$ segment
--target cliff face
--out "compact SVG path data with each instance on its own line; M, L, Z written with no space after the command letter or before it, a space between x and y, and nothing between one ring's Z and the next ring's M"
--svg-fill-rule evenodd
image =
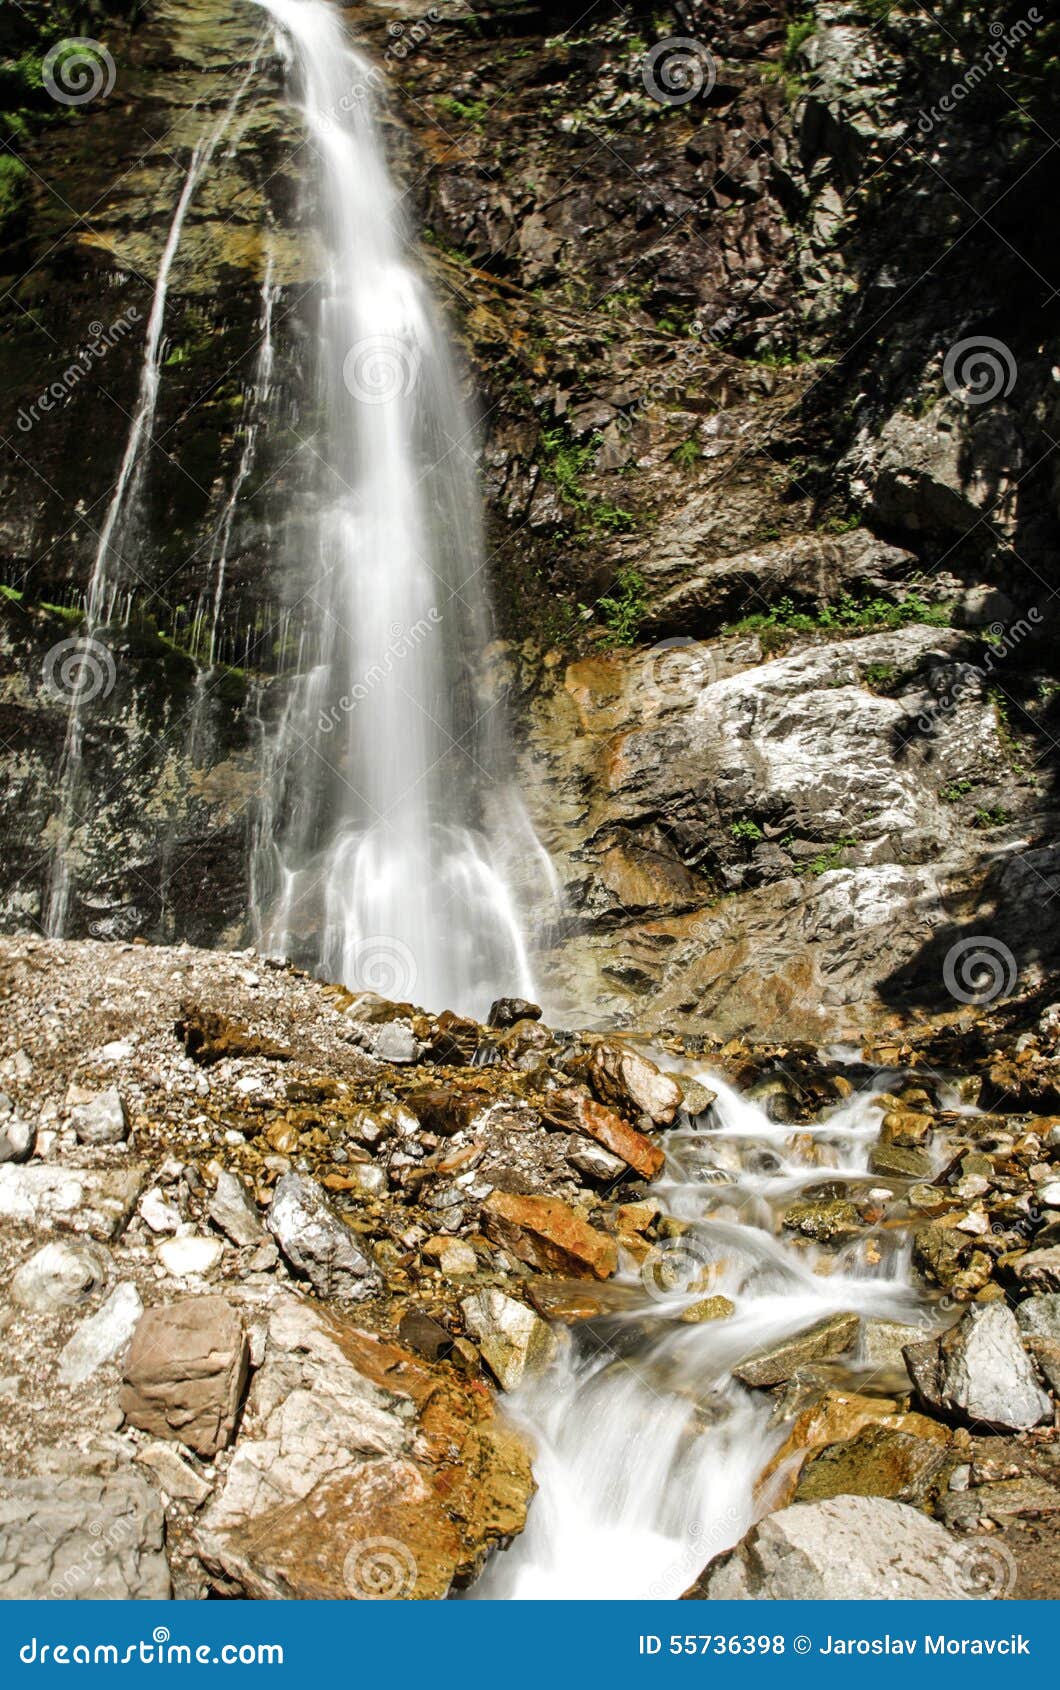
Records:
M383 73L395 157L479 397L498 643L491 655L521 743L522 783L566 889L567 917L551 958L555 1000L642 1022L834 1034L916 1004L952 1001L954 945L986 937L1002 988L1051 965L1055 948L1053 819L1056 248L1043 217L1058 184L1044 120L1056 97L1056 25L1011 6L987 29L963 7L846 6L699 5L657 13L460 4L351 11L351 21ZM136 403L144 323L188 162L235 100L225 137L189 206L169 290L155 446L121 625L112 629L87 750L97 801L75 930L227 942L242 928L260 728L279 707L297 628L298 564L275 539L313 429L303 396L304 297L314 264L296 225L297 134L279 98L280 68L255 6L171 1L93 16L118 70L112 93L56 115L39 100L17 145L30 173L9 213L3 337L5 624L6 922L36 919L66 713L52 650L78 633L76 614ZM275 353L265 425L254 432L267 275ZM214 664L203 679L203 635L224 550L225 590ZM61 372L133 309L139 314L73 384ZM219 540L251 437L255 446L227 541ZM55 411L31 410L54 380L65 389ZM698 44L673 58L656 45L671 36Z

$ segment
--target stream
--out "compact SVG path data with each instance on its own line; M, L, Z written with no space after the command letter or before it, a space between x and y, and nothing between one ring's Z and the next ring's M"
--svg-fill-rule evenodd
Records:
M735 1382L730 1369L748 1354L839 1312L931 1326L923 1296L912 1287L905 1230L877 1229L836 1253L773 1231L776 1209L823 1182L886 1185L868 1172L869 1147L878 1138L880 1111L873 1099L887 1088L885 1074L816 1124L795 1127L772 1122L764 1109L711 1073L698 1074L717 1100L691 1128L666 1134L667 1164L651 1193L689 1230L655 1248L639 1269L600 1294L623 1304L564 1331L564 1352L548 1374L507 1399L507 1407L535 1445L538 1488L525 1534L491 1562L470 1598L677 1599L712 1558L733 1545L767 1508L755 1484L791 1428L775 1422L773 1398ZM890 1383L878 1367L857 1361L835 1368L837 1384L871 1394ZM686 1324L680 1315L707 1296L729 1299L730 1316Z

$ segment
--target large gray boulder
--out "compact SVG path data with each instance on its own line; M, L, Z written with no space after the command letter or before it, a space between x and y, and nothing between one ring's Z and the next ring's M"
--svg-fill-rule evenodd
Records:
M966 1599L959 1577L958 1546L946 1530L913 1507L876 1497L841 1496L817 1503L792 1505L758 1523L736 1547L711 1563L686 1596L711 1600L857 1600Z
M922 1402L934 1412L949 1415L973 1427L1013 1431L1026 1430L1051 1417L1051 1400L1039 1383L1031 1361L1020 1340L1020 1329L1010 1309L1003 1302L970 1307L960 1321L940 1338L904 1348L908 1370Z
M0 1599L100 1600L165 1599L171 1596L170 1573L164 1551L164 1516L157 1490L138 1475L121 1471L113 1474L65 1477L58 1484L54 1476L0 1479Z

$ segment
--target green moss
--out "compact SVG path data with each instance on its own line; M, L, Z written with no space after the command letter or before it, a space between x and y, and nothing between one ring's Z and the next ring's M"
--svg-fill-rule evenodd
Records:
M892 602L877 597L865 600L844 592L836 601L820 605L812 610L800 610L790 597L785 597L765 612L752 614L724 628L723 633L758 633L767 652L782 646L794 635L835 632L864 633L887 630L918 623L933 626L949 626L950 614L948 607L929 604L914 592Z
M464 102L452 96L445 95L436 97L435 103L439 110L458 122L464 122L476 127L481 127L490 108L490 103L483 99Z
M619 571L609 593L600 597L593 607L580 606L583 615L597 615L608 630L602 644L609 648L633 645L648 607L645 593L646 583L639 571L632 567L625 567Z

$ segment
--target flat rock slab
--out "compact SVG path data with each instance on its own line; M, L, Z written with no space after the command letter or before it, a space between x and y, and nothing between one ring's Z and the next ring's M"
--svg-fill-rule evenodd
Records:
M858 1334L859 1318L856 1314L838 1314L826 1318L805 1331L772 1345L766 1346L733 1366L733 1375L747 1386L767 1388L788 1380L802 1367L812 1362L837 1356L850 1348Z
M171 1596L170 1574L164 1550L164 1516L157 1490L137 1474L120 1471L114 1475L66 1478L59 1484L54 1477L0 1478L0 1599L100 1600L167 1599Z
M574 1089L554 1093L549 1099L549 1117L592 1139L647 1180L654 1179L664 1166L665 1156L661 1148L629 1124L614 1110L592 1099L587 1093Z
M482 1227L488 1237L523 1261L542 1271L585 1277L608 1278L616 1271L618 1258L616 1241L591 1227L575 1210L557 1198L524 1196L495 1190L482 1206Z
M117 1238L127 1223L146 1183L147 1170L138 1164L115 1169L84 1168L65 1164L58 1166L21 1166L8 1163L0 1165L0 1220L23 1223L43 1230L66 1229L107 1241Z
M249 1370L249 1345L240 1317L220 1296L202 1296L147 1310L138 1323L126 1363L120 1406L130 1424L157 1437L180 1441L206 1459L230 1443Z
M959 1579L959 1545L943 1527L908 1505L876 1497L843 1496L813 1504L796 1504L764 1519L732 1550L711 1563L687 1595L697 1600L879 1600L968 1599Z
M68 1386L75 1386L85 1382L105 1363L125 1354L143 1311L142 1302L134 1283L127 1281L117 1285L97 1312L83 1320L66 1343L59 1357L57 1375L60 1382Z

